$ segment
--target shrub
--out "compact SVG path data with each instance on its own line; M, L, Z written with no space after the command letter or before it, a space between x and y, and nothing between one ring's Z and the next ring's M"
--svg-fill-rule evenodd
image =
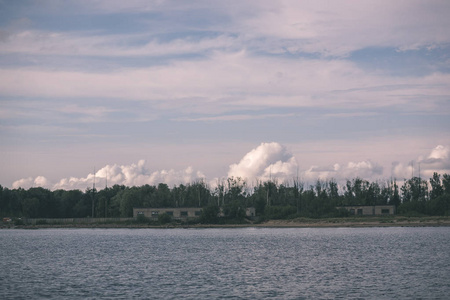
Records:
M138 214L136 218L136 222L139 223L149 223L149 219L142 214Z
M24 221L20 218L18 218L14 220L14 223L16 226L20 225L24 225Z
M292 206L267 206L265 210L265 215L267 219L286 219L290 217L291 215L295 215L297 211L296 207Z
M158 215L158 220L160 224L166 224L171 222L172 221L172 217L166 213L163 213Z
M200 222L204 224L214 224L218 222L218 215L220 211L219 207L215 205L209 205L202 210L200 218Z

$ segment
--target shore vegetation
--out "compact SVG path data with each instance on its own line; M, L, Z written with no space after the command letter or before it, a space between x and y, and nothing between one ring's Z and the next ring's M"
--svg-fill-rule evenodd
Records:
M307 186L295 179L292 183L280 183L275 180L260 182L250 188L245 180L238 178L229 178L218 183L216 187L210 188L203 180L171 187L163 183L154 186L146 185L135 187L116 185L99 190L89 188L84 191L76 190L51 190L40 187L25 189L10 189L0 186L0 215L4 222L13 222L18 225L22 224L24 219L42 219L73 218L133 218L133 207L165 208L178 207L202 207L202 215L195 221L199 224L261 224L273 220L284 220L288 222L323 219L332 220L350 220L351 216L347 210L338 207L353 206L395 205L397 217L408 218L450 216L450 175L434 173L430 180L414 177L405 181L400 187L395 180L384 182L372 182L359 178L348 180L342 187L334 180L318 180L315 184ZM161 214L155 224L175 224L170 215ZM250 220L246 218L246 210L249 206L255 208L256 216ZM133 221L138 224L153 224L155 220L148 220L143 217L139 217ZM390 222L389 217L379 222Z

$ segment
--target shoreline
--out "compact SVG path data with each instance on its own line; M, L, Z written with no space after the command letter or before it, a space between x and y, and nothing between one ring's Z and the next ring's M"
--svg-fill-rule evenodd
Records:
M131 223L100 223L78 224L50 224L28 225L15 225L11 224L0 226L0 229L44 229L71 228L75 229L79 228L104 229L142 229L146 228L151 229L170 229L183 228L187 229L204 228L353 228L376 227L450 227L450 217L400 217L388 218L342 218L320 219L310 219L270 220L260 223L255 223L251 222L243 224L176 224L172 223L161 225Z

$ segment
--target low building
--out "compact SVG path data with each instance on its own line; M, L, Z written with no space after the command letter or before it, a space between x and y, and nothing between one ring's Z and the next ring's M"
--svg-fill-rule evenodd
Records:
M196 218L200 217L202 208L194 208L191 207L187 208L133 208L133 217L137 218L140 214L148 218L158 218L159 215L165 213L175 219L179 219Z
M345 209L350 212L351 215L360 215L364 216L375 215L394 215L395 213L395 206L393 205L377 205L373 206L347 206L337 207L337 209Z
M165 213L175 219L197 218L201 216L202 208L194 207L187 208L133 208L133 217L136 218L140 215L149 218L158 218L159 215ZM246 210L246 217L252 218L256 216L256 211L254 207L247 207ZM220 211L218 216L223 217L224 215L222 207Z

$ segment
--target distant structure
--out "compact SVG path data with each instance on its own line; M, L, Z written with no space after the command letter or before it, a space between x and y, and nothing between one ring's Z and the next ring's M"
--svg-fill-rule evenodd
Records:
M107 216L108 204L108 200L109 199L105 198L105 210L104 215L106 219ZM106 171L105 186L105 190L107 190L108 189L107 184L108 176L107 169Z
M194 207L187 207L183 208L133 208L133 217L144 216L152 219L157 219L159 215L165 213L175 219L180 219L197 218L201 216L202 208Z
M394 215L395 213L395 206L393 205L377 205L373 206L347 206L337 207L337 209L345 209L350 212L351 215L358 215L362 216L377 215L377 216L384 215Z
M91 215L93 219L94 217L94 209L95 193L95 166L94 169L94 174L93 183L92 198L92 213Z
M170 216L174 219L182 219L180 220L186 219L197 218L201 216L202 208L196 207L187 207L183 208L133 208L133 217L136 218L139 216L143 216L152 219L152 218L157 219L159 215L165 213ZM254 207L249 207L245 209L246 217L250 218L254 218L256 215L256 211ZM221 208L218 215L220 218L224 216L223 210Z

